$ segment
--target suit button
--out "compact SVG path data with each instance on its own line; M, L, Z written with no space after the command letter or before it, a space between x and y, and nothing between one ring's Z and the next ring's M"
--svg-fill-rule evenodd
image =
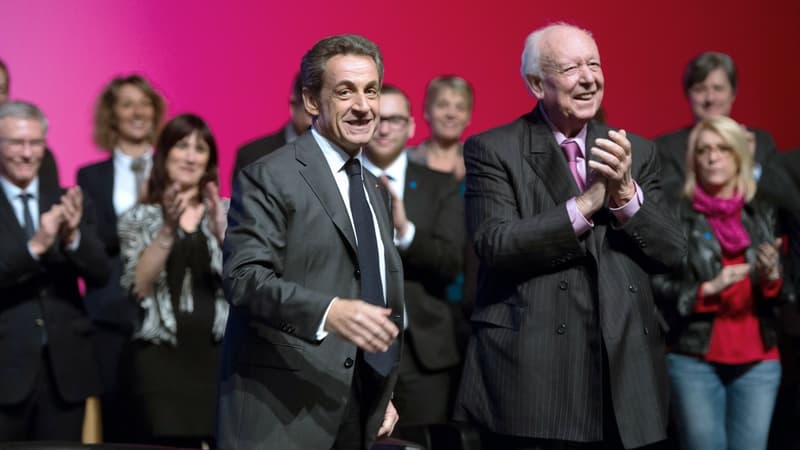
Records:
M563 290L567 290L568 286L568 284L565 280L561 280L559 283L559 289Z
M354 362L355 361L351 358L349 357L345 359L344 366L346 368L350 368L353 366Z
M638 289L637 287L633 285L629 285L628 288L630 292L635 293L639 290Z
M356 269L354 272L354 276L356 280L360 280L360 276L361 274L360 269Z
M640 248L646 248L647 246L648 245L644 242L642 242L639 244Z
M566 324L564 323L560 323L557 329L557 334L562 335L566 332Z
M649 334L649 330L646 326L644 329L644 334L647 335Z
M40 318L36 318L38 319L35 319L35 325L38 327L43 327L44 325L44 320Z

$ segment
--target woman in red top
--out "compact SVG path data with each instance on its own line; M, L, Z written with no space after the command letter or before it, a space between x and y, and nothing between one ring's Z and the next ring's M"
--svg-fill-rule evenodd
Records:
M676 423L683 448L709 450L744 449L751 450L766 449L770 423L781 373L772 310L789 289L782 277L779 248L782 240L775 237L775 213L772 208L754 199L757 186L753 177L753 157L748 148L746 131L732 119L721 117L700 121L691 133L688 149L683 201L679 209L680 220L688 239L688 253L685 267L678 273L654 278L654 290L658 302L669 319L671 351L667 357Z

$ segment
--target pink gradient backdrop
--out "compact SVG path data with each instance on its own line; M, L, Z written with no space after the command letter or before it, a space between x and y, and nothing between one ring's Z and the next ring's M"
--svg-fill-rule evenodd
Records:
M148 77L167 99L170 113L197 112L209 122L220 144L222 189L227 194L235 149L245 141L279 128L288 117L288 90L302 54L320 37L343 32L361 33L379 43L385 55L386 80L403 88L411 97L419 127L415 143L427 135L420 109L426 80L444 73L456 73L470 80L476 89L476 108L468 135L504 123L528 111L533 105L518 76L519 56L524 38L534 28L560 19L591 29L600 47L607 83L605 106L611 123L650 137L689 123L690 115L679 84L682 68L690 57L709 48L732 54L740 69L740 92L732 116L747 124L771 130L781 150L800 145L795 126L794 105L800 104L798 42L791 33L800 21L800 2L790 0L750 2L676 0L672 2L644 2L640 0L547 2L527 0L456 2L411 0L390 2L341 1L269 2L250 0L229 1L77 0L63 2L36 0L3 0L0 4L0 56L11 67L11 96L39 103L51 121L49 141L56 154L64 184L73 184L76 167L105 157L90 141L93 102L101 89L114 75L138 72Z

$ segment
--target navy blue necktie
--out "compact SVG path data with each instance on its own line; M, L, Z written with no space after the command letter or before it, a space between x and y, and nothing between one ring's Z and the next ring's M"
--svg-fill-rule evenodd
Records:
M345 170L349 177L349 195L351 211L357 239L357 255L360 274L361 298L371 304L385 308L384 298L381 280L377 240L371 211L364 190L360 160L353 158L346 163ZM387 376L391 371L394 361L397 348L394 341L386 352L370 353L364 352L364 360L382 376Z
M23 226L25 234L28 240L29 240L33 237L35 233L33 221L31 212L28 201L34 197L31 193L24 192L18 195L22 201L23 207L23 217L24 221Z

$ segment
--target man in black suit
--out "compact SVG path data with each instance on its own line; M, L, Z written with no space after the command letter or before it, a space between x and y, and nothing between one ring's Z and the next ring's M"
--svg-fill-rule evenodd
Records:
M224 249L223 282L231 308L225 335L218 424L218 445L226 449L368 449L377 436L389 434L398 418L390 399L402 346L399 329L403 324L402 263L393 243L388 194L377 179L362 169L361 149L373 135L379 119L378 105L383 72L382 58L377 45L358 35L339 35L320 40L301 60L304 108L314 117L314 126L296 140L243 169L235 182Z
M41 183L55 189L60 187L59 176L55 159L53 153L49 148L45 148L44 155L41 162L38 176ZM7 66L4 61L0 60L0 106L9 100L10 84L10 75Z
M302 80L299 73L293 78L293 86L289 101L290 121L279 130L271 134L249 142L238 149L233 172L232 180L234 180L243 167L287 144L292 142L311 126L311 117L304 108L302 97Z
M107 262L100 242L96 237L91 213L84 214L85 207L80 188L65 191L47 186L37 177L45 148L46 119L36 106L23 102L10 102L0 106L0 236L0 290L3 298L0 304L0 440L80 440L85 399L100 392L100 382L91 340L92 328L81 299L77 280L80 276L89 281L104 282L108 275Z
M684 94L689 102L695 122L715 116L730 116L737 92L737 71L731 56L717 52L704 52L691 60L685 68L682 81ZM655 140L661 160L662 172L661 179L666 198L671 201L678 199L683 191L682 186L684 181L686 152L693 124L676 131L659 136ZM777 152L774 140L768 132L758 129L752 129L748 131L755 160L754 174L759 184L759 188L779 197L786 176L775 159ZM767 176L761 175L771 175L777 171L777 175Z
M667 385L663 338L650 287L649 275L677 266L685 254L686 241L663 205L657 177L659 169L654 144L635 135L592 122L603 97L604 79L597 47L589 32L566 24L552 24L529 35L523 54L522 74L528 88L539 102L532 112L511 123L470 138L465 144L467 227L480 262L476 308L472 316L473 327L456 407L458 416L484 428L485 448L561 449L580 441L580 448L635 448L665 439L667 416Z
M403 262L404 276L404 291L408 321L406 339L393 400L400 415L399 425L444 423L449 419L457 367L461 361L456 336L457 304L448 304L445 290L461 271L464 240L463 202L457 182L448 174L437 172L409 160L405 150L407 141L413 136L415 126L407 96L396 87L384 84L381 91L380 123L366 150L365 167L384 182L392 197L392 208L395 230L395 242Z

